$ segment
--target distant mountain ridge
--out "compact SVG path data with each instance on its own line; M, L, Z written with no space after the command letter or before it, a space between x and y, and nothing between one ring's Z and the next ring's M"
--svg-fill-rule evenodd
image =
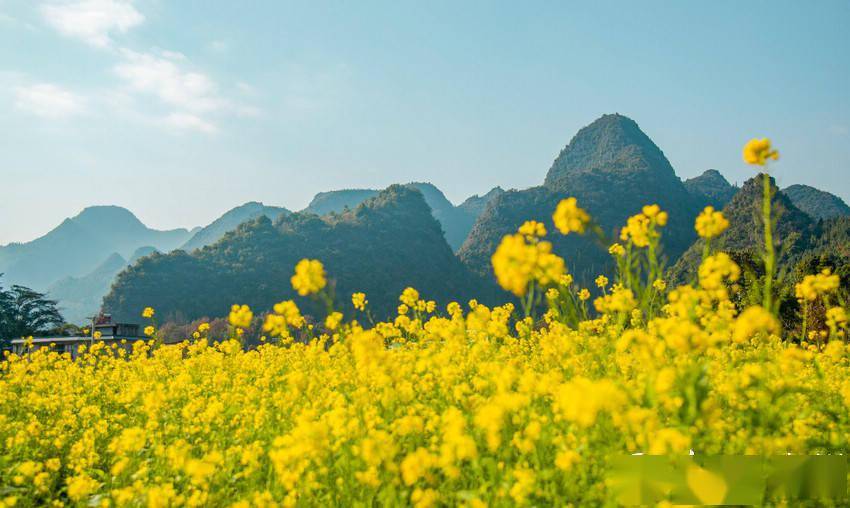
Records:
M716 209L722 209L732 198L739 189L729 183L723 175L718 171L714 169L709 169L699 176L686 180L684 183L685 188L695 197L704 201Z
M68 276L81 277L93 271L112 253L117 253L125 259L130 257L138 247L152 246L159 250L168 251L180 246L188 239L190 232L184 228L162 231L149 228L127 209L115 206L93 206L85 209L75 217L66 219L58 226L46 234L30 242L11 244L0 248L0 273L5 273L4 279L6 283L17 283L42 291L58 280Z
M179 247L183 250L189 251L212 244L220 239L228 232L236 229L239 225L262 215L267 217L273 221L282 215L291 213L288 209L281 207L267 206L259 202L249 202L229 210L207 226L200 229L185 243Z
M807 185L797 184L783 189L782 192L787 195L795 206L816 220L821 219L829 219L840 217L850 216L850 207L839 197L831 193Z
M763 193L761 177L757 176L746 181L742 187L724 207L723 212L730 224L729 228L717 238L712 240L712 244L727 252L756 256L762 246L764 229L760 219ZM796 207L788 197L776 187L775 182L771 177L771 184L774 192L772 217L776 220L774 235L778 256L778 263L782 266L789 266L798 260L803 253L810 249L819 233L815 227L813 219ZM702 256L704 242L700 238L683 254L672 268L671 272L674 283L683 283L693 279Z
M417 190L422 193L435 218L439 221L445 234L445 238L454 251L458 250L467 236L477 218L492 199L504 192L500 187L493 188L483 196L473 196L464 201L461 205L455 206L446 198L445 194L432 184L428 182L413 182L403 185ZM337 191L330 191L317 194L303 212L314 213L321 216L330 213L341 213L348 209L353 209L364 201L377 195L380 191L372 189L345 189Z
M147 305L155 305L162 320L186 321L205 316L224 316L233 302L247 303L258 312L268 311L277 301L296 297L289 282L295 265L303 257L317 258L324 263L335 289L338 305L350 311L350 294L356 291L365 291L375 317L389 316L398 304L398 295L409 285L417 288L424 296L444 304L451 299L463 299L488 293L488 283L470 273L453 254L420 191L395 184L345 213L320 217L307 213L296 213L279 217L274 223L264 216L243 224L209 247L188 253L178 250L168 254L153 254L119 274L110 292L104 299L103 309L119 318L134 317ZM299 304L309 311L317 311L312 300L299 298Z
M481 275L491 275L490 258L502 237L514 231L523 221L532 219L544 222L552 233L546 238L552 241L555 252L562 256L580 283L590 284L595 276L610 269L610 256L591 238L574 235L562 236L555 230L551 217L559 201L572 195L612 239L628 217L640 211L643 205L656 203L669 212L670 220L664 232L665 253L674 261L694 240L693 220L700 207L705 205L706 200L689 193L662 152L632 119L619 114L604 115L580 130L560 152L546 175L543 185L520 191L509 191L497 196L478 219L459 252L462 262Z
M70 323L81 324L86 322L88 318L96 314L100 309L103 297L108 293L114 279L117 274L140 259L159 251L149 245L136 250L127 261L117 252L112 254L102 263L90 273L80 277L66 277L52 284L47 290L49 297L58 301L59 310L66 321Z

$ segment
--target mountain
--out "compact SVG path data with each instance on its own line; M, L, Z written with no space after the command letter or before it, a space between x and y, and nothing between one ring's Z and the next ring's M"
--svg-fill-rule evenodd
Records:
M597 274L610 269L611 262L605 248L588 236L560 235L553 226L551 216L560 200L572 196L577 198L580 206L586 209L607 235L612 239L628 217L640 211L644 205L656 203L669 212L670 220L664 230L664 248L667 256L674 261L694 240L693 220L705 200L691 195L685 187L662 152L633 120L617 113L603 116L579 131L553 162L542 186L502 193L495 198L478 219L458 254L466 265L479 274L491 276L490 257L504 235L511 233L526 220L533 219L546 223L555 252L565 258L567 265L581 283L588 284Z
M181 245L188 240L190 232L185 229L162 231L148 228L129 211L118 206L93 206L85 209L75 217L66 219L58 226L45 235L31 242L11 244L0 248L0 273L6 273L4 278L8 283L20 284L39 290L45 290L53 283L66 277L82 277L93 271L108 258L111 253L117 253L125 259L131 256L136 249L142 246L152 246L159 250L169 251Z
M108 291L115 276L127 266L127 261L115 251L103 263L90 273L81 277L66 277L52 284L47 291L50 298L57 300L60 311L67 322L79 325L85 323L87 318L93 315L99 310L103 297Z
M331 213L341 213L347 209L353 209L362 202L377 195L380 191L372 189L344 189L335 191L321 192L316 194L307 207L302 212L315 214L321 216Z
M457 207L465 210L469 215L477 217L483 213L487 205L497 197L505 192L501 187L497 186L492 189L482 196L474 195L468 198Z
M117 252L112 254L102 263L90 273L81 277L66 277L52 284L47 290L48 296L52 299L57 300L59 309L66 322L79 325L85 323L87 318L98 312L102 304L103 298L109 291L115 277L125 268L136 263L139 259L152 254L158 252L154 247L145 246L138 248L127 261Z
M714 169L709 169L699 176L688 179L684 183L685 188L694 196L698 199L704 200L707 204L712 206L716 209L722 209L732 198L739 189L732 185L724 178L720 172Z
M712 245L739 258L743 257L756 258L763 244L763 227L761 219L763 184L760 175L749 179L722 210L730 224L729 228L717 238L712 240ZM776 222L774 235L778 257L778 267L788 267L798 261L803 254L812 250L817 244L822 233L813 219L796 207L789 198L775 186L775 182L771 177L771 184L774 191L772 217ZM702 256L704 242L699 238L681 257L671 271L672 281L679 283L689 281L694 277Z
M408 285L417 288L424 297L444 304L453 298L462 301L474 295L492 294L489 283L469 272L454 255L443 237L440 224L435 220L421 192L395 184L347 212L322 217L307 213L296 213L279 217L274 223L264 216L241 225L211 246L188 253L181 250L146 257L120 274L104 300L103 310L121 319L136 319L143 308L149 305L156 307L158 317L164 321L187 321L205 316L225 316L233 303L247 303L257 312L267 311L275 302L294 297L306 311L317 314L313 300L296 297L289 281L295 265L302 257L317 258L323 262L335 288L337 303L351 313L350 295L358 290L366 292L374 317L386 317L395 311L401 291Z
M815 219L827 219L845 216L850 216L850 207L840 197L825 191L820 190L810 186L797 184L798 185L792 185L782 190L782 193L788 196L793 204L805 213Z
M249 202L230 210L207 226L200 229L184 244L180 248L187 251L194 250L214 243L224 236L228 231L235 230L239 224L256 218L262 215L274 221L281 215L291 213L287 208L267 206L259 202Z
M459 249L472 227L475 221L489 201L503 192L500 187L494 188L482 197L476 196L470 197L462 205L454 206L438 188L429 182L413 182L404 185L421 192L433 215L440 223L444 231L446 240L454 251ZM308 206L302 211L319 215L325 215L331 213L341 213L348 209L352 209L364 201L377 195L380 191L371 189L347 189L343 190L323 192L316 195Z

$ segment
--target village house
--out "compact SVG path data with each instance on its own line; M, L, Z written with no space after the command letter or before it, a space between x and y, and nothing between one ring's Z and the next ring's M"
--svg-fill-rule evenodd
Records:
M132 350L134 342L145 339L139 332L139 324L114 323L110 314L103 314L93 318L90 335L80 336L34 337L30 339L19 338L11 341L11 352L18 355L25 354L30 346L32 350L37 350L43 347L47 347L54 351L61 353L69 353L74 360L78 355L79 347L83 345L90 346L96 342L102 342L110 346L116 344L128 351Z

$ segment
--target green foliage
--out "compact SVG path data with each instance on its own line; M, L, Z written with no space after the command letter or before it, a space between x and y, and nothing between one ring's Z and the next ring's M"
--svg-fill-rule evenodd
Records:
M182 251L149 256L120 274L102 306L118 320L136 319L144 307L152 304L163 321L189 321L205 316L226 316L232 303L245 303L260 313L282 300L294 298L308 314L320 311L312 301L297 298L289 283L295 264L304 257L319 259L335 278L331 282L337 298L337 307L351 312L350 295L356 291L365 291L376 319L391 315L398 304L398 296L407 285L415 287L427 298L443 303L494 293L492 286L472 274L458 261L445 241L439 224L433 217L420 192L396 184L350 211L321 218L312 214L296 213L280 218L274 223L265 217L243 224L215 244L190 254Z
M825 191L820 190L810 186L809 185L791 185L781 191L788 196L794 205L809 216L816 220L821 219L830 219L838 217L846 217L850 216L850 207L840 197Z
M469 198L460 205L454 206L439 189L429 182L413 182L404 185L422 193L426 203L430 207L432 215L438 220L443 230L446 240L451 247L453 251L457 251L467 237L475 221L491 200L503 192L501 188L496 187L483 196L473 196ZM313 213L321 216L335 213L339 214L353 209L368 199L377 195L380 191L371 189L345 189L336 191L322 192L315 196L304 212Z
M26 337L43 333L62 325L64 321L56 306L56 301L47 299L43 294L26 287L13 284L8 290L0 286L0 342L4 345L11 339Z
M716 209L722 209L732 198L739 189L731 184L715 169L709 169L700 176L689 179L684 182L685 187L691 195L703 201L708 205L712 206Z
M763 181L758 175L744 183L741 189L723 209L723 213L730 223L730 227L711 243L714 250L722 250L729 253L754 257L763 249L764 244L762 211ZM772 219L774 223L773 240L777 253L777 270L781 273L797 262L804 253L813 248L819 233L817 225L812 219L795 207L784 193L778 192L775 184L771 178L772 198ZM698 238L676 262L668 276L673 283L677 284L694 280L704 249L704 240Z
M513 232L526 220L533 219L544 223L549 230L554 230L551 215L559 201L567 197L575 197L609 237L614 237L628 217L640 211L646 204L658 204L669 213L670 220L664 232L663 250L669 261L675 259L690 246L696 236L693 227L693 220L700 209L706 204L705 200L689 193L659 148L642 132L635 122L621 115L605 115L578 132L553 163L543 186L520 191L509 191L497 197L477 221L459 254L465 264L481 275L490 276L490 257L503 236ZM614 267L605 247L586 237L554 235L550 238L555 252L566 260L569 269L579 283L589 286L597 274L609 272Z
M191 251L214 243L220 239L228 232L236 229L241 224L261 216L265 216L274 221L280 216L292 213L285 208L270 206L257 202L248 202L227 212L207 226L198 231L184 244L180 248L187 251Z

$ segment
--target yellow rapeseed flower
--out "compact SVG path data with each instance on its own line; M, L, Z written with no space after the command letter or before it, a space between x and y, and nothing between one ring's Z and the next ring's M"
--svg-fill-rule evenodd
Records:
M253 313L247 305L241 305L236 304L232 305L228 320L230 324L235 327L244 329L250 327L253 317Z
M705 238L713 238L718 236L729 227L729 223L721 211L717 211L711 206L707 206L695 220L695 229L700 237Z
M355 309L360 311L364 311L368 302L365 293L360 292L352 293L352 303Z
M566 235L573 232L581 234L585 232L586 227L590 221L590 217L586 211L578 206L576 198L570 197L559 202L553 215L553 221L556 227L562 234Z
M555 283L565 272L564 260L551 252L551 243L543 241L528 244L524 235L517 234L505 236L492 257L492 264L497 281L502 287L518 296L525 295L531 283L536 282L543 286Z
M752 139L746 143L743 149L743 158L746 163L753 165L764 166L768 160L778 160L779 154L777 150L772 149L770 140L766 137L761 139Z
M291 278L292 285L299 295L304 296L317 293L323 289L326 285L326 278L323 264L319 260L303 259L297 263L294 274Z

